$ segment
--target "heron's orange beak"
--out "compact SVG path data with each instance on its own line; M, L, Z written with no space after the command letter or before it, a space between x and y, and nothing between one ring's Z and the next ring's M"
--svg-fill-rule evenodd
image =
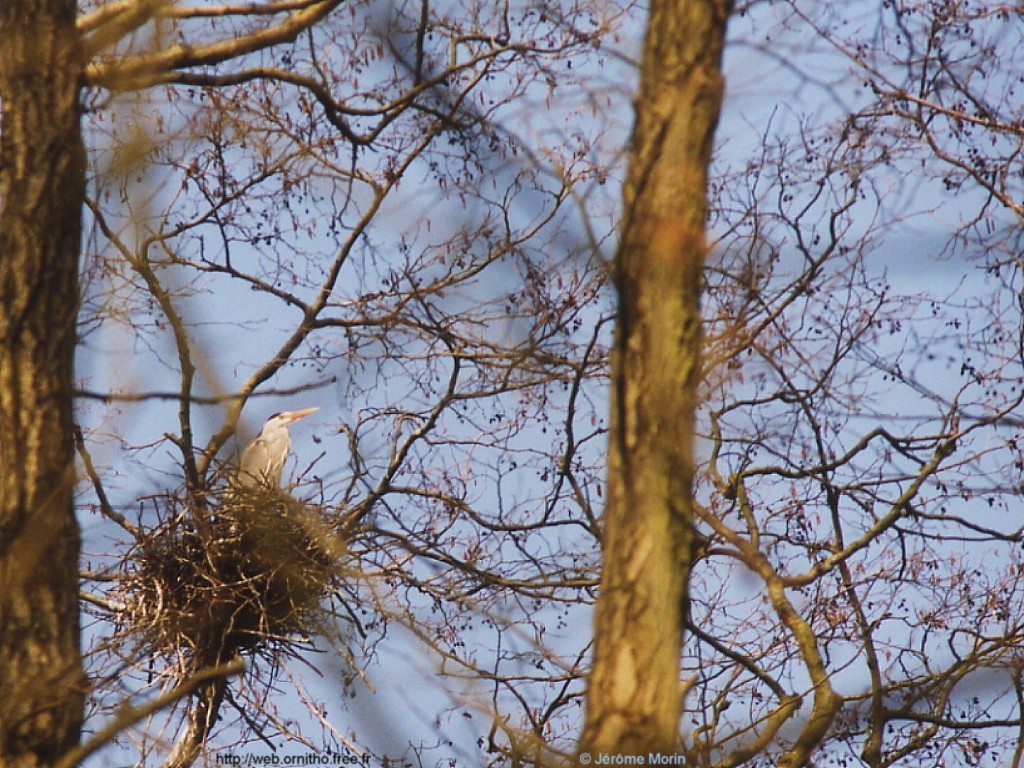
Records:
M288 413L289 422L294 422L311 414L320 410L316 407L305 409Z

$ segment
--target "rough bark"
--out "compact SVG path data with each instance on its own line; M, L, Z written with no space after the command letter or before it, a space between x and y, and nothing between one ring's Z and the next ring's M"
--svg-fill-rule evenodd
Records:
M595 622L595 648L581 752L604 754L672 753L676 750L681 709L680 660L692 542L692 497L694 428L701 363L700 285L705 252L706 186L714 132L722 99L721 59L730 4L725 0L656 0L652 4L643 57L629 168L624 195L625 221L614 268L619 304L613 362L613 385L607 504L604 523L604 564Z
M0 764L11 767L48 766L78 741L85 693L79 647L78 590L79 534L73 510L72 372L78 299L78 261L84 181L84 160L78 100L81 64L75 32L75 0L3 0L0 4L0 356Z

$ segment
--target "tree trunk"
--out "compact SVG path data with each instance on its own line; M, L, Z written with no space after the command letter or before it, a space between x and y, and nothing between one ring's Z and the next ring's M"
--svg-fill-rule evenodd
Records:
M79 534L73 511L74 461L72 431L72 373L78 300L78 263L84 183L84 158L78 102L81 64L75 29L75 0L1 0L0 5L0 305L0 765L13 768L50 765L79 739L85 690L79 647L78 590Z
M680 660L692 544L692 493L695 412L701 368L700 292L705 249L706 191L708 167L722 97L721 58L730 3L726 0L654 0L643 55L629 170L624 194L625 219L614 271L619 303L613 363L613 383L607 507L604 522L604 563L595 623L595 648L581 752L600 754L672 753L676 750L681 709Z
M197 693L196 698L188 713L187 725L179 737L172 751L161 765L161 768L191 768L199 756L211 733L227 691L228 679L220 678L203 684Z

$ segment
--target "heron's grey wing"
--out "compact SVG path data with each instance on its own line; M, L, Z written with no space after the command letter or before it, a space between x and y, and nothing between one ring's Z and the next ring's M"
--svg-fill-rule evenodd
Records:
M268 482L270 469L269 463L269 452L265 439L257 438L243 451L238 469L238 482L244 486L251 486Z

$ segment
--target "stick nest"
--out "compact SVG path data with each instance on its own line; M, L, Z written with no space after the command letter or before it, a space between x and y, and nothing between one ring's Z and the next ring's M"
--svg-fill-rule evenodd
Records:
M125 575L120 588L126 623L155 656L189 657L204 664L218 663L244 651L276 653L298 636L305 638L316 628L321 603L340 577L345 553L344 537L328 526L321 508L303 503L274 488L231 489L218 504L202 511L187 507L170 511L170 522L146 534L139 542L132 571Z

